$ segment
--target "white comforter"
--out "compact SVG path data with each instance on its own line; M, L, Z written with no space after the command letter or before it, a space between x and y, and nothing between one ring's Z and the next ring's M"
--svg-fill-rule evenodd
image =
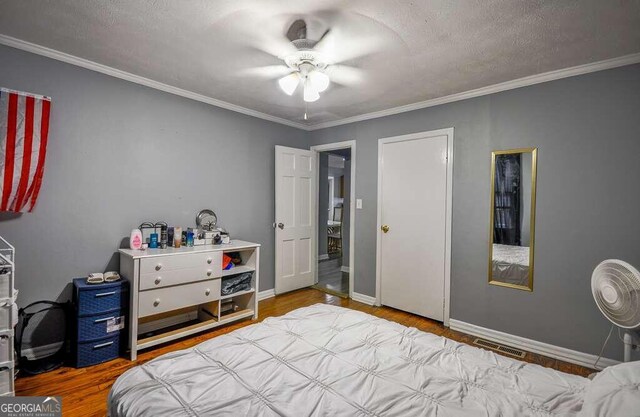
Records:
M527 286L529 278L529 247L525 247L497 244L493 244L492 259L492 279L511 284Z
M589 383L587 379L515 360L353 310L318 303L209 340L193 348L167 354L123 374L115 383L108 397L111 416L401 416L573 416L581 410L584 392Z

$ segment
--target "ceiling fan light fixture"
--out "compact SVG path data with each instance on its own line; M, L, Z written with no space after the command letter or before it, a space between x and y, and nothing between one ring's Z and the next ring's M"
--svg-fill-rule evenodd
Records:
M313 102L317 101L320 97L318 90L315 87L308 78L305 80L304 89L304 94L303 94L305 103L306 102Z
M322 92L326 90L330 83L330 79L325 73L318 70L315 70L310 72L308 76L309 80L314 87L318 92Z
M296 89L300 81L300 77L298 72L294 72L278 80L278 84L285 94L291 96Z

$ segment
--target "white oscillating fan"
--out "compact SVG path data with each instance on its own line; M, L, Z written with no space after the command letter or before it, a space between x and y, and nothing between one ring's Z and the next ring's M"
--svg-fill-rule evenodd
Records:
M592 275L591 284L593 296L598 307L605 317L617 326L625 330L623 339L624 345L624 362L630 361L633 342L632 331L640 328L640 272L630 264L620 260L609 259L602 262L596 267Z

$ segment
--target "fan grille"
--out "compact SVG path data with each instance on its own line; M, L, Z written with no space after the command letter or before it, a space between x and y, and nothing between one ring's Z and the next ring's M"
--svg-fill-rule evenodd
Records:
M591 283L593 295L597 305L603 314L612 322L620 327L630 329L640 327L640 272L628 263L618 260L606 260L599 264L593 272Z

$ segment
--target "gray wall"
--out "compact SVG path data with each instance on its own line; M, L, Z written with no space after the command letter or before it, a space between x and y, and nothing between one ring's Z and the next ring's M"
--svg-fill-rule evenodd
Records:
M318 152L319 164L319 179L318 212L318 255L327 255L328 251L327 228L329 199L328 195L329 191L328 172L328 152Z
M590 279L593 268L603 259L615 257L640 266L640 224L637 220L640 192L637 181L640 176L640 116L640 64L556 81L449 104L312 132L311 145L347 140L357 140L356 195L363 200L363 209L356 212L356 238L355 292L375 296L375 263L377 180L377 139L385 137L451 127L455 127L454 158L451 318L572 349L597 354L610 326L592 301ZM492 150L520 147L539 147L537 204L535 278L533 293L487 285L487 272L490 190L490 155ZM612 336L606 356L621 358L621 344Z
M640 266L640 223L636 218L640 195L635 183L640 176L640 139L640 66L636 65L547 83L474 99L308 133L192 101L0 45L0 85L53 96L52 125L43 187L35 213L22 215L0 214L0 234L16 244L18 252L18 283L21 305L37 299L65 298L64 289L72 277L118 267L115 253L122 238L142 220L163 220L188 227L200 208L213 208L234 236L263 243L261 290L273 288L273 147L277 144L296 147L354 139L358 141L356 194L363 200L363 209L356 212L355 292L375 296L375 272L377 148L378 138L449 127L455 127L452 285L451 318L586 352L597 353L610 326L592 302L589 284L592 268L604 258L616 257ZM531 146L539 147L536 247L534 293L530 293L487 285L490 151ZM613 336L605 356L620 358L621 346Z
M334 177L334 195L333 193L334 201L331 203L334 208L336 205L336 199L341 198L340 193L340 178L345 175L344 168L330 167L328 169L328 177ZM333 213L328 214L332 220L333 218Z
M144 220L164 220L174 225L193 226L197 212L205 207L215 210L221 225L229 229L233 236L262 244L260 290L274 287L274 233L272 226L274 215L274 145L308 148L306 132L197 102L0 45L0 86L47 95L53 98L49 144L44 180L37 206L33 213L20 215L0 214L0 234L17 247L17 283L20 306L35 300L69 297L66 287L71 279L92 272L118 268L117 250L123 237Z
M344 190L343 213L343 223L341 228L342 236L342 266L350 267L350 226L351 182L351 159L345 160L344 177Z

